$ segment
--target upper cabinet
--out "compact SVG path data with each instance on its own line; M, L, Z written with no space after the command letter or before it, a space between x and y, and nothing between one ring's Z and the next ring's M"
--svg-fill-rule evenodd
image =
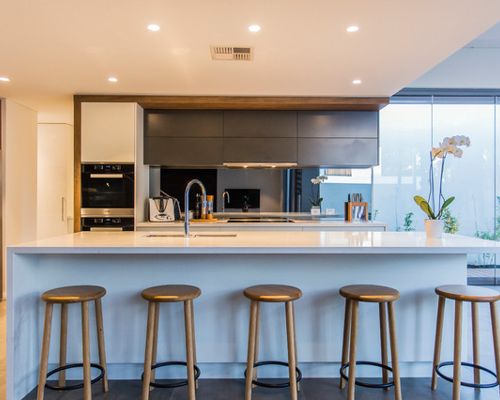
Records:
M115 162L126 163L135 161L135 145L137 125L137 103L81 103L81 162Z
M223 111L201 110L150 110L145 113L145 132L146 136L173 137L179 138L200 137L223 137Z
M291 111L224 111L224 136L235 138L241 137L248 138L297 138L297 112Z
M308 138L378 138L378 112L368 111L300 111L298 114L298 129L299 137Z

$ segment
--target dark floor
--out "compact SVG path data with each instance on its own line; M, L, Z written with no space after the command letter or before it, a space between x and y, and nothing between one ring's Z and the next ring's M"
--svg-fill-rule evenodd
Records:
M244 380L239 380L200 379L197 400L229 400L244 399ZM430 389L430 380L423 378L408 378L402 380L403 394L403 400L447 400L452 398L451 393L452 388L450 383L441 380L437 391L433 392ZM338 379L304 379L301 384L300 400L339 400L347 398L347 391L338 389ZM140 399L141 391L140 381L110 381L110 391L106 394L102 394L100 383L95 384L93 390L93 400L111 400ZM150 400L187 400L186 387L172 389L156 389L151 392ZM462 400L496 400L500 398L498 388L477 391L467 388L462 388ZM273 389L255 388L253 394L253 400L282 400L289 399L288 389ZM356 389L356 400L380 400L393 399L393 390L385 391L377 389L367 389L360 387ZM46 390L45 400L76 400L82 398L82 390L68 392L57 392ZM33 400L37 398L35 390L23 400Z

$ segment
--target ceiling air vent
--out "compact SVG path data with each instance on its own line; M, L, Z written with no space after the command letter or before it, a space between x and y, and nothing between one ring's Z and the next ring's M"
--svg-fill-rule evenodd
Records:
M223 46L210 46L211 54L213 60L246 61L251 61L253 58L253 50L251 47L247 47Z

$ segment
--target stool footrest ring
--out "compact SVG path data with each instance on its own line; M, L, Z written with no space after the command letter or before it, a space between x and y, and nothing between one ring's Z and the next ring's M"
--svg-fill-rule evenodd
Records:
M188 379L178 380L171 383L164 383L150 382L150 387L161 388L175 388L189 385L188 384ZM166 362L163 362L152 365L151 370L167 366L187 366L187 363L183 361L170 361ZM199 378L201 372L198 366L194 365L195 381ZM141 382L144 378L144 374L141 375Z
M52 385L48 383L45 384L45 387L52 390L63 391L68 391L80 389L84 387L84 382L72 385L60 386ZM46 376L48 377L65 370L76 368L83 368L83 363L75 363L59 367L48 372ZM104 375L104 368L97 364L92 363L89 365L93 368L100 370L100 374L95 378L91 380L91 385L103 379Z
M369 383L355 379L355 385L368 388L382 389L389 388L394 386L394 381L390 381L386 383L375 384ZM391 372L392 374L392 368L386 365L380 363L368 361L357 361L356 366L360 365L364 365L375 366ZM347 381L349 380L349 377L346 375L345 370L350 367L348 362L340 367L340 373L341 377Z
M461 387L462 386L479 389L493 388L499 385L499 382L497 376L494 372L487 368L476 364L465 362L461 362L461 366L469 367L483 371L492 376L497 380L495 382L489 383L478 384L467 382L460 382ZM453 378L447 376L442 373L439 369L445 366L450 366L454 365L453 361L445 361L447 362L442 362L436 366L434 369L438 376L447 381L453 383Z
M256 386L275 389L280 388L286 388L290 386L290 381L283 382L277 383L269 383L256 380L252 380L252 384ZM278 361L261 361L254 364L254 369L260 366L269 365L273 365L284 366L288 367L290 365L286 362ZM302 373L300 369L296 366L296 383L300 382L302 379ZM245 369L244 375L246 379L247 374L247 370Z

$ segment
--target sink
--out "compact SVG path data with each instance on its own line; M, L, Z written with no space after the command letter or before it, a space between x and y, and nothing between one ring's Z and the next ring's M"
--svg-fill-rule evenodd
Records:
M236 237L237 235L238 234L230 233L197 233L191 235L190 238L205 237L209 238L212 237ZM185 238L184 234L180 233L160 233L156 234L149 234L144 237L153 238Z

